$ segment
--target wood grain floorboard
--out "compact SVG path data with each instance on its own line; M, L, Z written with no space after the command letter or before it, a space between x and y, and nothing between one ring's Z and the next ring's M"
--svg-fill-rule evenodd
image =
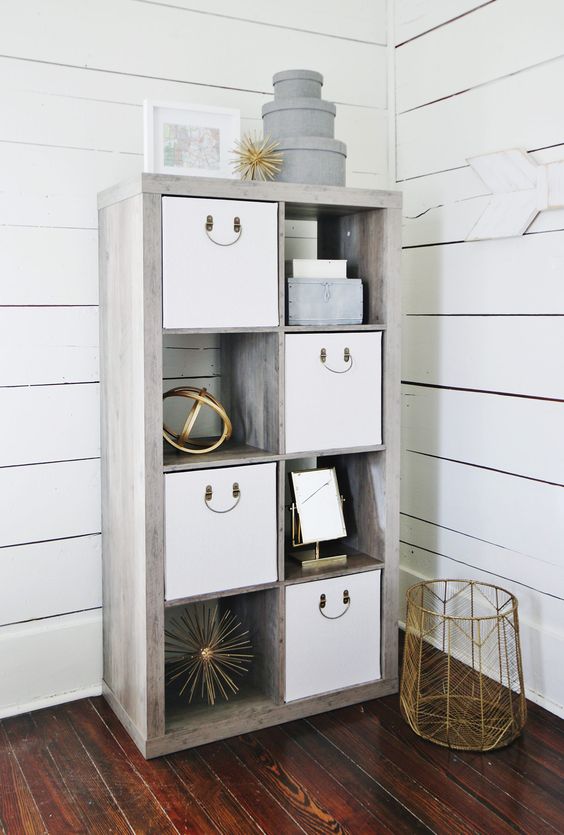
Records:
M195 835L206 835L219 832L205 810L164 758L147 761L141 754L109 706L102 697L89 700L92 706L131 764L145 781L178 831Z
M178 831L166 814L163 808L140 775L136 770L94 710L89 701L85 702L72 702L64 706L65 710L80 740L105 784L110 788L112 796L134 832L150 835L172 835Z
M418 738L401 718L397 695L388 697L146 762L102 698L80 701L0 721L0 835L58 835L72 833L103 835L190 833L194 835L325 835L332 832L353 835L425 835L515 834L551 835L564 833L564 722L533 705L523 735L509 747L486 754L450 751Z
M371 832L377 829L383 833L391 832L379 819L339 782L332 777L328 772L287 733L282 728L278 727L255 733L255 735L263 747L302 783L308 787L322 805L331 807L334 815L346 831L362 831Z
M110 789L103 780L87 752L81 743L63 707L56 707L31 714L38 736L54 761L67 791L84 823L84 832L95 835L111 832L117 835L130 835L131 828L116 802Z
M373 776L364 771L351 757L351 752L341 751L333 745L321 734L307 722L299 721L283 725L282 730L287 733L315 760L319 767L328 773L377 818L379 825L378 831L391 831L396 835L424 835L432 831L428 828L395 797L376 781Z
M215 743L200 747L199 752L201 757L219 781L264 831L273 831L291 835L302 835L305 831L291 815L289 809L285 809L268 790L265 785L258 780L234 754L225 743Z
M259 825L224 785L218 781L196 749L167 756L166 759L188 790L197 797L211 819L216 829L225 835L233 833L263 833L263 829Z
M331 742L342 750L349 750L355 760L363 769L376 776L377 780L397 797L403 797L408 808L417 808L419 818L434 832L455 832L459 835L474 835L477 831L488 835L492 833L477 828L460 814L460 810L451 801L451 785L423 764L418 764L415 775L411 770L410 749L403 745L399 758L400 764L393 762L381 749L382 738L366 720L359 724L358 718L367 715L360 712L361 705L358 709L358 716L346 709L347 713L339 711L314 717L308 720L316 728ZM384 745L389 754L391 745Z
M59 833L102 833L111 832L120 835L130 835L131 829L113 799L111 792L101 779L64 712L60 707L18 717L10 721L8 731L14 750L49 832L55 835Z
M47 832L47 828L37 807L36 803L16 757L9 742L4 723L0 723L0 823L3 833L8 834L24 833L31 835L42 835Z
M305 786L280 762L270 754L252 733L228 741L228 745L254 775L265 784L280 803L292 810L292 814L307 833L336 833L340 835L347 832L336 817L331 804L325 806L318 801L309 789Z
M305 722L294 722L282 726L282 730L290 735L297 744L314 759L317 764L355 798L355 802L365 807L376 819L378 832L392 832L396 835L407 835L419 833L427 833L431 831L350 758L350 754L336 748L314 728Z
M459 751L452 751L424 740L415 735L402 719L398 711L390 708L383 702L375 712L372 704L366 704L366 710L383 729L396 736L402 745L409 746L415 755L441 771L448 782L456 784L461 792L466 793L472 801L470 806L466 802L465 809L479 816L486 810L490 818L489 827L495 820L495 833L508 833L518 831L527 833L534 832L538 835L554 835L554 828L523 803L519 789L524 783L517 777L513 782L513 794L501 787L495 778L496 769L491 767L492 756L496 754L505 759L508 749L482 754L475 754ZM476 769L476 761L481 765Z
M48 748L44 743L31 714L15 717L6 727L7 736L45 824L54 835L65 835L65 833L80 833L85 831L84 823L77 809L76 805Z

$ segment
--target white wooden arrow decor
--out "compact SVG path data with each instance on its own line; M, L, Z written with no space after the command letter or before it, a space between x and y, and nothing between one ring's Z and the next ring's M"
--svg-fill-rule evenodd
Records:
M545 164L539 164L525 151L514 149L469 158L467 162L492 192L491 201L472 229L466 240L475 240L517 236L524 233L539 213L545 210L564 207L564 161Z

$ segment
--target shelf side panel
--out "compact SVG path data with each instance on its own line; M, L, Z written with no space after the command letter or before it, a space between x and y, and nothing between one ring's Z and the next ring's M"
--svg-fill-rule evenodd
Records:
M377 271L383 278L382 301L382 314L388 326L383 336L383 421L385 450L380 458L381 479L385 487L385 528L386 532L384 560L385 564L382 580L382 675L386 678L396 678L398 669L399 561L400 452L401 329L401 295L400 272L401 246L401 209L384 209L380 214L379 244L377 254Z
M163 366L162 332L162 202L159 194L143 194L144 249L143 254L144 332L144 374L145 494L146 592L147 690L147 724L149 737L158 736L164 732L165 720L164 691L164 534L163 530L164 510L163 446L162 435L163 420L162 391Z
M279 449L279 333L249 333L234 335L223 334L221 339L224 350L225 362L222 369L227 386L227 409L233 424L233 439L238 442L244 441L253 446L276 454Z
M149 716L147 646L148 614L146 595L149 578L146 559L147 549L146 433L145 410L146 393L145 296L144 278L145 248L143 237L144 203L142 194L101 210L100 215L100 320L101 376L103 598L104 640L104 682L144 738L161 728Z

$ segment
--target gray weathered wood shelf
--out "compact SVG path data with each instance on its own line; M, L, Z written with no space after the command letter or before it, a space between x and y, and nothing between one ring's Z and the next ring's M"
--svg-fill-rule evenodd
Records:
M318 332L322 333L341 332L372 332L385 331L387 327L383 324L376 324L342 325L314 325L288 326L284 327L284 331L288 333L297 333Z
M400 195L396 192L143 174L99 194L101 343L103 572L104 612L104 695L144 755L152 757L394 692L397 688L397 606L399 527L399 317ZM280 318L276 326L251 328L162 328L162 197L172 196L262 201L278 204L279 237L278 273ZM165 601L164 478L169 473L256 464L274 462L277 472L278 579L270 583ZM383 341L382 390L382 445L285 452L285 342L298 333L381 332ZM375 571L381 572L381 679L285 703L285 600L294 586ZM165 619L177 607L214 599L219 607L228 605L251 629L256 658L241 692L227 703L208 706L169 698L165 691ZM175 452L162 441L163 339L173 336L182 343L198 334L216 334L226 388L221 396L234 420L234 438L213 453L191 456ZM284 219L317 219L318 258L347 258L352 275L362 276L366 287L365 324L354 326L291 327L285 324ZM350 555L346 565L327 565L304 570L288 557L284 486L291 469L304 466L300 459L317 460L319 466L334 466L347 490L345 512L348 534L343 545Z
M303 569L300 564L288 557L286 558L285 580L286 584L290 584L313 581L321 578L340 577L363 572L383 569L384 562L375 557L355 551L349 547L345 549L347 553L347 565L331 564L323 564Z
M242 463L261 463L279 460L281 456L243 443L229 440L214 452L194 455L183 453L174 449L165 443L163 449L163 472L171 472L222 466L236 466Z

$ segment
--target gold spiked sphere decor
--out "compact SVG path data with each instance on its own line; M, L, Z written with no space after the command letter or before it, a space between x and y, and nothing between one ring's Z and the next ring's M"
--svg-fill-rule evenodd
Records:
M261 138L247 134L237 142L233 154L236 160L232 163L235 173L240 174L242 180L257 180L262 181L273 180L282 169L283 159L282 153L278 151L279 143L268 136Z
M253 658L252 648L248 635L238 619L228 609L220 616L217 604L200 603L183 610L181 614L172 617L165 632L166 683L180 685L179 695L187 694L190 704L195 694L209 703L214 706L219 695L227 701L230 694L236 694L239 690L233 676L243 676L247 673Z
M413 730L423 738L452 749L488 751L507 745L520 734L526 720L526 707L519 636L518 607L516 598L506 590L490 584L467 580L433 580L413 585L407 592L406 632L400 698L401 712Z
M194 401L193 405L188 414L180 431L175 431L165 424L163 428L163 438L171 445L181 452L196 454L203 454L213 451L232 436L232 424L222 404L204 388L199 389L191 387L176 387L164 393L163 399L174 397L183 397ZM221 418L223 426L221 434L217 438L207 439L197 439L190 437L202 407L207 407L211 409Z

